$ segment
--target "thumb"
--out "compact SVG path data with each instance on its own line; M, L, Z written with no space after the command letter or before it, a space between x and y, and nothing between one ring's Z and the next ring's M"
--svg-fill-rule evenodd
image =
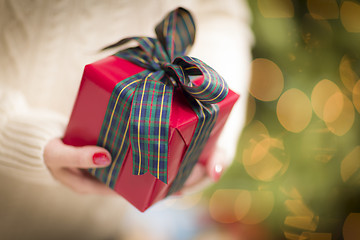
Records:
M206 166L207 175L215 182L219 180L223 173L225 169L229 166L231 162L231 158L230 158L225 150L219 147L218 146Z
M44 150L44 160L47 165L51 167L63 167L86 168L95 168L108 166L111 162L111 156L109 152L105 149L97 146L90 146L76 147L64 144L61 139L57 138L48 142Z

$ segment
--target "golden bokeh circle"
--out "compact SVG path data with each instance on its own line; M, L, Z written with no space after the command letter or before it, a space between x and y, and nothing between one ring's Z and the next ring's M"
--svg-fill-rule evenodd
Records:
M260 13L266 18L290 18L294 16L294 8L293 3L289 0L258 0L257 2Z
M238 220L243 223L248 224L257 224L263 222L271 213L274 207L275 201L274 197L273 192L269 191L251 191L249 196L246 194L239 194L236 201L235 210L237 212ZM240 210L241 214L238 213L242 206L250 207L245 211L241 211ZM246 196L246 200L241 198ZM249 204L250 201L250 206Z
M344 96L342 92L337 92L328 98L328 99L325 104L323 112L323 120L326 122L333 122L339 118L344 108Z
M272 61L268 59L262 58L258 58L252 61L252 76L250 86L250 90L251 95L258 99L262 101L272 101L277 99L280 95L283 89L284 85L284 80L283 75L279 67Z
M359 78L357 74L353 71L350 58L346 55L344 55L340 61L339 70L341 80L348 91L352 92L355 84L356 82Z
M283 142L279 139L271 138L265 135L261 135L258 139L253 139L249 145L244 149L242 157L244 167L247 173L253 178L257 180L268 182L279 176L283 175L288 168L289 164L289 159L285 154Z
M339 14L339 8L337 3L336 0L329 0L325 1L321 0L308 0L307 2L307 6L311 16L315 19L319 20L328 19L334 19L338 18Z
M343 228L343 236L344 240L356 240L360 239L360 227L359 229L360 223L360 213L350 213L347 217L344 223Z
M277 108L276 110L278 119L282 126L287 130L291 132L298 133L305 129L308 125L311 119L312 115L312 110L310 101L308 97L301 91L297 89L293 88L288 90L284 93L282 95L279 100L277 104Z
M360 161L359 163L360 155L360 146L356 146L346 157L342 160L340 168L341 176L343 182L347 182L351 177L352 176L359 170L360 166Z
M341 21L345 29L349 32L360 32L360 5L352 1L344 1L341 6L340 11L340 15Z
M331 81L326 79L324 79L317 83L317 84L313 89L311 96L311 103L314 111L317 116L321 119L323 119L324 111L325 106L330 97L337 93L341 92L337 85Z
M258 120L254 120L245 128L242 134L242 137L241 137L246 143L247 144L251 142L252 141L257 141L263 137L265 136L269 136L269 134L268 130L264 124L260 121Z
M360 80L358 80L354 86L353 88L353 92L352 97L353 103L355 107L359 114L360 112Z
M240 222L248 224L256 224L261 222L265 220L271 213L274 207L275 201L274 194L270 191L252 191L236 189L220 189L215 191L210 199L209 206L209 211L212 218L217 221L221 223L232 223L240 221Z
M332 240L332 234L330 233L325 233L309 232L303 232L298 239L317 240Z
M237 197L242 191L243 190L231 189L219 189L214 192L210 199L209 204L209 212L212 218L216 221L222 223L233 223L238 221L238 219L235 212L235 205Z
M352 127L355 120L355 113L354 108L352 103L348 98L348 97L341 93L340 98L342 98L343 102L343 104L330 105L336 100L333 100L333 97L338 99L339 94L337 93L330 97L329 100L325 106L324 110L324 114L327 110L325 109L332 109L331 112L336 112L340 111L340 112L337 119L333 121L325 121L327 128L334 134L338 136L342 136L348 132ZM336 108L338 109L333 109Z
M239 192L235 202L235 213L238 220L240 220L246 217L249 213L252 203L252 195L250 191L244 190L240 190L240 192Z

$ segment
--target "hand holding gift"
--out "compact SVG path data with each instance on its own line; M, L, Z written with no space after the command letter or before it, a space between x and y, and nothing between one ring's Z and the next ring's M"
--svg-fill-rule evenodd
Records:
M137 41L138 47L125 49L105 59L86 66L76 103L63 142L76 146L95 145L102 146L111 153L112 161L108 167L90 169L91 174L120 194L140 210L144 211L154 203L180 190L197 163L206 165L214 151L217 139L234 104L238 98L237 94L228 89L224 80L217 72L200 60L185 55L195 40L195 25L189 12L179 7L170 13L156 28L157 39L145 37L126 38L108 48L116 47L131 41Z

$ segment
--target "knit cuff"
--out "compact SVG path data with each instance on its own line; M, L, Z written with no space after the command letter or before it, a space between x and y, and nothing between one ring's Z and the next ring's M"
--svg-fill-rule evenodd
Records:
M3 93L0 109L0 170L1 174L9 174L19 179L44 184L54 184L55 182L44 163L43 156L44 148L48 141L56 137L62 136L66 123L66 118L56 113L50 111L29 109L26 105L21 96L11 96L11 99L5 98Z

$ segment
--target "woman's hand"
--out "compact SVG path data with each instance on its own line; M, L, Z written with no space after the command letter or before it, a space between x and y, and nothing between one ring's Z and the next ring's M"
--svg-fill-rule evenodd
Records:
M106 149L96 146L75 147L64 144L61 139L56 138L52 140L45 146L44 155L44 160L46 165L55 179L79 193L88 194L116 194L115 192L89 174L85 169L92 168L107 167L111 162L111 155ZM176 194L179 195L199 191L219 179L223 171L229 164L226 154L222 150L217 149L211 159L205 165L197 163L181 191Z
M175 194L178 195L189 194L200 191L207 187L211 184L218 181L224 171L230 164L232 160L226 153L225 151L220 148L217 148L209 161L206 162L206 164L197 163L189 177L185 183L183 188Z
M92 168L107 167L111 162L111 155L106 149L96 146L91 146L77 147L65 145L59 137L48 142L44 150L44 160L46 165L55 179L79 193L88 194L116 194L116 193L85 171L85 169Z

